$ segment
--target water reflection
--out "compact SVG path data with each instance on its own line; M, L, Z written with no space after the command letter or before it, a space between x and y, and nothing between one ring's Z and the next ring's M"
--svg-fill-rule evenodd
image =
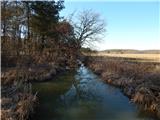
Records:
M39 96L54 97L49 99L51 100L46 99L42 101L41 102L42 106L41 111L42 114L39 114L40 116L43 115L43 117L39 117L39 119L44 119L44 113L43 108L47 106L45 106L46 102L48 103L51 112L48 114L51 114L50 117L45 117L45 120L92 120L145 120L153 120L153 118L141 115L135 107L135 105L131 104L128 99L128 98L123 95L120 90L114 87L110 86L105 83L104 83L94 74L88 69L84 66L82 65L77 71L75 75L72 74L70 78L72 78L72 83L70 79L70 84L71 85L67 84L69 89L67 91L63 90L65 92L57 92L60 91L64 86L61 84L67 81L66 77L64 76L61 82L51 82L50 85L45 87L51 87L51 89L47 89L49 93L52 93L52 95L46 93ZM58 89L57 87L56 89L52 86L56 84L57 84ZM56 94L55 92L55 90L57 90ZM45 91L46 89L42 90Z

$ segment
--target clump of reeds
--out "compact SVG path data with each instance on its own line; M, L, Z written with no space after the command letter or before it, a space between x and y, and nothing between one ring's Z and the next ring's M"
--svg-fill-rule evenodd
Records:
M36 99L36 96L30 94L26 94L24 95L23 95L21 99L17 104L16 111L15 109L16 114L20 120L28 119L30 115L30 113L33 113L34 112L34 108Z
M20 83L18 82L17 84L9 87L4 87L3 86L2 91L6 91L4 92L6 93L2 92L1 105L2 105L1 112L1 116L2 120L24 120L29 118L30 114L34 112L34 108L36 104L37 99L36 94L34 95L32 95L31 88L32 87L24 84L25 83Z

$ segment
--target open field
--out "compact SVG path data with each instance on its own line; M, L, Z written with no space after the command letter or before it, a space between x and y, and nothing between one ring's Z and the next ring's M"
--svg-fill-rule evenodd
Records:
M122 60L138 61L145 62L160 62L160 54L123 54L109 53L100 52L96 53L90 54L92 56L101 56L106 57L104 56L111 58L118 58Z

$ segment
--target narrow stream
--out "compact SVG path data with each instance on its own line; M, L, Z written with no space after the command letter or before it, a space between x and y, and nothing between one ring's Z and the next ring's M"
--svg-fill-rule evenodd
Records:
M91 71L84 66L83 65L75 72L71 73L67 73L57 78L52 81L41 83L34 83L33 86L33 91L38 91L38 96L40 100L39 103L39 108L38 108L34 117L34 120L157 120L146 114L141 112L136 108L134 104L131 104L128 98L122 94L122 93L119 89L112 86L108 85L101 80Z

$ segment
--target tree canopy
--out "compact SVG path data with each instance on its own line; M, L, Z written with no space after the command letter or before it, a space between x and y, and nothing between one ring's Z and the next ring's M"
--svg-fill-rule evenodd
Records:
M100 41L98 40L102 39L103 34L105 31L105 23L104 21L99 14L96 13L91 10L86 10L82 11L82 12L78 14L78 18L77 16L74 23L73 21L74 30L75 34L75 37L79 46L87 45L91 44L95 41Z

